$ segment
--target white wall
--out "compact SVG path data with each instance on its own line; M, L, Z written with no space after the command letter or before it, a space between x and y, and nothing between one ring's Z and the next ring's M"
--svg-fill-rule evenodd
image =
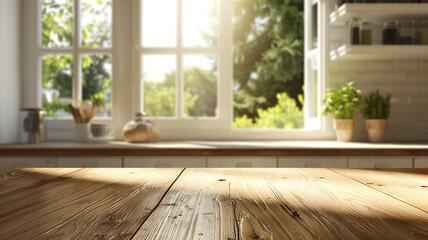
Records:
M331 63L331 73L328 86L330 88L338 88L340 84L349 81L354 81L356 87L362 90L364 96L378 89L384 94L392 93L391 110L386 138L387 141L428 141L428 61L424 60L405 61L395 60L393 61L357 61L337 62L335 61ZM364 120L360 114L356 119L356 125L355 140L366 141L367 137Z
M20 29L20 9L21 7L20 0L0 0L0 143L15 142L17 141L18 132L18 113L20 106L21 93L20 88Z

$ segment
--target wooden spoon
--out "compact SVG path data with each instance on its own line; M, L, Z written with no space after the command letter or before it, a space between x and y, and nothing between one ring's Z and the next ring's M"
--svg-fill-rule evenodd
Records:
M96 113L97 104L95 99L94 101L93 99L92 103L92 107L89 119L89 122L91 122L91 121L94 117Z
M73 116L75 123L79 124L80 123L79 118L77 111L77 109L75 109L71 103L68 105L71 112Z

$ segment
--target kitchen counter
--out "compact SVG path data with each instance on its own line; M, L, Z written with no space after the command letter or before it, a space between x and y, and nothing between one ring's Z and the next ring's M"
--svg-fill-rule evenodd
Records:
M416 239L428 239L428 169L365 170L361 169L67 169L0 169L0 239L215 239Z
M428 156L428 143L384 143L380 144L360 143L355 142L349 143L342 143L334 141L216 141L184 141L132 144L121 141L102 143L103 144L89 143L85 144L70 142L55 142L39 144L6 144L0 145L0 156L32 156L36 155L41 156Z

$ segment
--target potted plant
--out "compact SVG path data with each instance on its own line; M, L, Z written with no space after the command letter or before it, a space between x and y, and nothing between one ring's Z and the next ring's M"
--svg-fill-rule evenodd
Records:
M362 113L366 121L366 127L368 131L369 142L383 142L385 133L387 126L387 120L389 116L390 112L390 100L391 96L390 94L386 96L381 96L378 90L376 92L372 92L369 96L364 97L362 109Z
M347 82L349 83L342 84L340 90L328 90L325 98L323 102L324 103L323 112L324 115L330 113L334 116L334 127L336 131L337 141L348 142L352 140L352 136L353 132L355 126L354 117L356 110L360 108L362 102L361 91L353 86L353 82Z

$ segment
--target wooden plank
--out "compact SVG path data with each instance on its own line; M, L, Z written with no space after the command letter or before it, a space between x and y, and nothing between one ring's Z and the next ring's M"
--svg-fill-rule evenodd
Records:
M7 181L14 190L0 194L0 239L207 239L401 239L428 239L428 213L408 204L393 196L329 169L187 169L180 175L182 169L80 169L61 169L56 172L50 169L25 169L20 175L8 170L0 170L0 185ZM396 173L388 177L396 182L410 180L414 182L425 181L425 171L418 170L421 175L408 178ZM394 193L398 196L407 194L401 185ZM19 185L21 179L25 185L13 188L13 182ZM394 189L393 184L386 189Z
M163 200L141 227L133 239L212 239L231 240L236 239L236 233L232 202L229 197L229 181L225 181L228 177L224 170L218 169L186 169L172 187Z
M52 168L39 168L35 171L29 167L28 169L1 169L0 174L0 195L13 192L23 188L38 184L41 182L46 181L50 179L55 178L69 174L74 171L70 169ZM80 169L75 169L76 172Z
M276 239L280 240L291 239L313 239L316 237L312 230L295 215L292 213L293 209L286 204L281 204L276 194L272 189L270 182L272 179L270 176L272 172L278 172L271 169L244 169L228 169L229 181L231 182L230 189L230 196L234 202L234 209L239 232L239 239Z
M240 239L386 239L428 239L428 214L420 210L339 174L327 169L271 169L267 170L255 169L234 169L229 172L231 184L231 196L236 202L236 213Z
M428 169L350 169L331 169L334 171L357 181L368 186L414 206L428 213Z
M63 177L54 178L9 194L0 195L0 239L126 239L133 235L144 220L158 203L164 194L183 169L82 169L81 171L75 172Z

